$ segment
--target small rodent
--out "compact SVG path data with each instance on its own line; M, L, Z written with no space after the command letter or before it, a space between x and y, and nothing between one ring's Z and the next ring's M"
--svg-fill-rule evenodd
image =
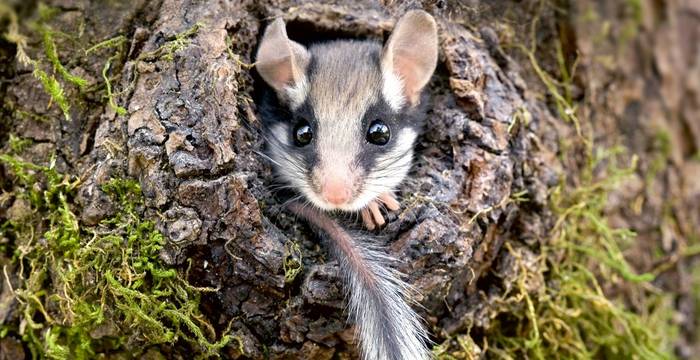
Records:
M256 69L270 89L262 97L259 106L266 145L266 154L282 184L295 191L304 202L292 202L289 209L325 234L345 276L351 318L356 322L363 359L430 359L427 334L421 320L408 304L406 299L408 286L391 267L393 259L357 236L351 236L325 212L336 210L360 213L366 227L371 230L382 226L385 221L380 209L398 210L400 206L393 193L407 175L412 165L414 143L423 126L425 100L422 94L436 67L438 47L437 26L432 16L422 10L413 10L400 17L385 45L375 41L338 40L304 46L289 39L282 19L275 20L266 29L256 54Z

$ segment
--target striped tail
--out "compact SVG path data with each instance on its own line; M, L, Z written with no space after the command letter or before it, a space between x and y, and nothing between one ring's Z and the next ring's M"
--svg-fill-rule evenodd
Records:
M408 285L400 279L400 274L389 266L396 260L369 245L364 245L354 239L332 219L324 213L298 203L294 203L289 206L293 212L324 232L330 239L329 243L340 264L340 268L345 280L345 286L349 301L350 318L355 321L358 329L356 335L359 339L364 360L422 360L431 358L431 353L427 347L428 337L419 317L406 301Z

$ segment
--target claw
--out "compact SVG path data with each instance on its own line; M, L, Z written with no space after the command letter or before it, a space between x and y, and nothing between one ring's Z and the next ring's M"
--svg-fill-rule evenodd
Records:
M376 226L373 221L368 208L362 208L361 213L362 219L365 226L369 231L374 230Z
M400 208L400 204L391 193L385 193L380 195L377 199L372 201L364 208L360 212L365 227L369 230L374 230L375 228L383 226L386 222L380 210L379 205L382 204L390 211L395 211Z
M379 209L379 207L376 201L372 201L374 202L370 202L368 206L373 218L375 223L380 227L385 224L385 222L384 218Z
M400 204L391 193L385 193L379 196L379 200L383 202L387 207L389 210L394 211L398 210L400 208Z

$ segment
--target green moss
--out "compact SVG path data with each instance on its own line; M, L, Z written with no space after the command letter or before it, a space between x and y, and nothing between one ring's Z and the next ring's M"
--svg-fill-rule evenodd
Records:
M38 2L37 12L39 17L39 21L43 23L51 20L62 11L60 8L47 5L42 2Z
M289 283L293 282L297 275L302 272L303 268L302 257L302 253L298 243L289 241L285 246L285 257L283 263L283 267L285 274L285 282Z
M219 337L199 312L200 292L213 290L192 287L175 269L169 268L160 261L158 255L165 241L153 222L141 219L143 200L138 182L128 179L112 179L101 188L112 200L116 207L114 214L93 227L81 226L72 206L79 181L58 172L54 165L44 166L28 163L9 155L0 155L0 162L6 165L14 175L14 194L31 204L32 216L22 221L7 220L3 225L4 235L10 239L14 265L18 268L19 285L15 290L22 326L4 330L4 336L10 333L21 337L35 358L88 359L104 352L124 352L137 356L143 345L187 343L203 356L214 355L232 339L227 335Z
M127 39L123 35L119 35L119 36L102 41L96 44L89 48L85 51L85 55L89 55L91 53L101 49L110 48L121 47L126 43Z
M66 81L74 85L83 90L88 84L87 80L72 74L64 67L59 58L57 48L53 36L55 32L45 23L49 22L61 9L47 6L40 2L38 8L39 19L37 23L30 26L41 34L43 47L46 58L56 72ZM42 68L42 62L38 60L32 60L27 57L34 70L34 76L39 79L52 101L58 105L66 119L70 119L70 104L65 96L63 87L58 81L54 75L49 75Z
M108 76L108 72L110 68L112 62L117 55L114 57L110 57L105 64L102 71L102 76L105 82L106 88L106 92L109 106L116 111L117 115L123 116L127 114L127 110L124 107L117 105L112 92L112 88L110 80Z
M40 64L35 61L33 62L34 70L33 75L40 81L44 89L49 95L52 101L58 105L66 119L70 119L70 105L65 97L63 88L54 76L48 74L40 68Z
M115 95L114 95L110 78L108 74L114 62L122 56L125 50L124 46L127 42L127 38L121 35L116 37L105 40L94 45L85 51L86 56L102 49L108 49L117 48L117 51L112 56L108 58L103 67L101 74L105 84L107 101L109 106L119 115L127 115L127 110L123 107L118 105L114 99Z
M204 25L201 23L196 23L194 26L172 37L157 49L153 51L144 53L139 56L139 60L146 61L153 61L161 58L167 61L174 61L174 54L183 49L190 43L190 38L194 36Z
M674 358L673 345L679 330L673 319L675 313L672 294L665 294L653 287L654 274L636 274L623 255L623 250L635 241L635 234L627 229L613 228L607 221L606 205L610 194L618 189L622 181L636 172L636 158L627 156L624 148L606 148L596 145L591 130L585 131L571 93L576 63L570 71L565 63L561 46L555 47L559 78L550 75L537 63L534 41L531 47L516 45L527 57L535 74L539 76L560 118L575 129L577 136L561 146L562 158L576 157L582 168L561 174L561 183L549 193L549 207L556 219L547 237L543 240L534 266L523 249L508 242L504 246L518 268L514 286L494 301L495 317L483 336L483 342L477 346L468 332L447 340L433 351L437 357L445 359L472 359L480 351L485 351L489 358L512 359L669 359ZM651 166L654 171L662 170L670 148L666 137L661 133L653 145L660 155Z
M517 310L497 318L493 331L488 334L489 351L502 358L520 358L551 359L629 358L660 359L672 358L671 339L676 331L670 320L672 314L669 297L645 290L653 279L651 274L635 274L623 257L619 247L635 235L625 229L613 229L606 223L604 210L608 195L622 179L630 174L634 168L618 168L611 165L605 177L599 180L583 175L588 181L573 189L563 184L552 192L551 207L558 216L551 239L541 254L545 266L534 275L527 266L521 266L516 288L504 296L502 301ZM612 297L605 293L599 281L605 281L605 288L613 285L639 295L634 301L641 309L630 308L622 298ZM529 292L528 280L539 277L546 278L546 285L533 293ZM592 169L604 163L615 163L614 159L604 156L590 163ZM523 261L518 251L507 247L519 264ZM513 334L502 329L514 328Z
M4 4L0 4L0 18L7 16L9 20L8 32L3 35L6 39L17 46L17 52L16 56L19 62L24 65L33 68L33 74L40 82L42 86L51 99L51 102L55 102L60 108L66 119L70 119L70 105L65 97L63 88L53 75L47 74L41 67L41 63L32 59L26 54L27 38L19 32L19 22L16 14L12 8ZM53 12L48 8L40 3L39 7L40 21L44 21L53 16ZM55 47L50 38L44 38L44 40L47 54L55 55ZM18 114L19 110L13 109L15 114L25 117L32 117L32 115L26 112L22 112Z
M473 360L482 359L484 354L481 348L477 345L469 334L465 334L461 335L458 335L450 339L446 343L435 345L433 349L433 353L436 359L443 360L453 360L462 359ZM452 349L448 345L452 342L456 343L456 348Z
M81 92L86 91L89 82L81 77L71 74L60 61L54 35L62 35L75 40L71 36L52 29L47 23L62 10L54 7L50 7L40 3L38 7L38 22L28 24L41 35L43 48L46 58L56 73L68 83L76 86ZM11 32L5 35L9 40L17 44L18 50L18 57L20 61L31 66L34 70L34 76L41 81L43 87L50 97L60 108L66 119L70 119L70 104L65 95L63 86L54 75L50 75L43 69L41 60L31 60L23 50L26 45L26 40L18 31L19 26L16 17L12 11L0 7L0 17L6 12L10 15L11 23ZM106 75L113 61L124 52L120 50L117 54L109 58L103 68L102 75L105 81L108 105L121 115L126 113L125 109L115 103L110 80ZM126 40L122 35L97 44L85 51L86 55L103 48L108 48L123 45Z
M488 351L496 357L509 359L522 358L551 359L627 358L665 359L674 357L671 344L678 331L671 320L672 314L671 297L649 290L654 276L650 274L636 274L625 259L621 249L634 240L635 234L627 229L614 229L607 222L605 210L609 194L617 188L621 181L635 172L636 158L626 165L621 165L626 154L622 148L605 149L593 145L592 135L584 136L569 90L573 71L566 71L560 46L557 52L562 79L555 80L540 68L533 53L524 48L534 70L545 85L561 118L574 125L579 138L574 140L584 144L583 166L578 173L562 174L561 184L550 192L550 207L556 216L557 220L540 255L541 266L534 270L524 265L520 252L505 244L520 266L518 285L501 299L507 308L503 315L496 318L494 325L486 336L488 340ZM604 288L627 289L633 298L609 295ZM528 282L539 277L547 283L532 293Z
M29 146L34 142L31 139L21 138L13 134L9 134L8 144L9 148L12 153L17 154L22 152Z
M40 26L40 28L42 35L44 50L48 60L53 66L54 70L58 72L65 80L79 87L82 91L88 84L87 80L77 76L73 75L63 66L58 57L58 53L56 48L51 29L45 26Z
M634 172L634 162L628 166L619 166L621 153L617 151L599 151L589 160L585 169L573 179L563 179L561 184L550 193L550 207L557 217L549 238L542 247L538 259L538 266L529 266L523 257L522 251L508 243L504 244L519 269L514 287L494 302L500 310L488 331L484 335L484 343L481 348L494 358L507 359L583 359L600 358L623 359L631 358L652 359L673 359L673 342L679 331L674 322L673 297L654 290L652 283L653 275L635 273L625 259L621 248L633 240L635 234L626 229L614 229L607 223L605 211L607 199L611 191L615 190L622 180ZM447 341L434 351L441 359L471 359L478 350L468 333ZM624 293L612 296L602 289L625 289ZM532 285L536 279L545 279L544 286ZM596 173L602 168L606 170L602 173Z

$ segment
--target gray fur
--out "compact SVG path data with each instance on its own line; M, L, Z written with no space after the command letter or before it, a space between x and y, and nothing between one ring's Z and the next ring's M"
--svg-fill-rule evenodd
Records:
M314 45L308 48L314 61L309 71L309 100L317 117L324 120L343 123L351 122L361 117L366 110L368 105L376 102L380 93L382 76L379 65L379 58L381 51L381 45L371 41L344 40Z
M362 258L362 262L353 263L345 253L337 245L335 251L341 253L336 257L340 259L341 272L346 276L346 283L350 284L348 294L348 306L350 315L358 325L357 334L362 345L364 359L369 360L389 359L420 360L430 358L430 353L426 346L427 334L418 316L406 302L409 286L400 279L401 274L386 266L396 261L379 250L363 244L356 239L354 243L355 256ZM357 264L363 266L364 270L356 268Z
M288 39L283 22L278 19L266 30L257 58L260 74L276 93L277 102L269 99L261 104L261 112L265 114L267 151L278 175L287 185L303 195L306 206L294 200L288 208L325 233L344 277L350 317L357 324L357 334L364 360L421 360L430 358L427 333L419 317L408 304L410 288L401 278L401 274L390 267L395 260L367 242L352 237L321 210L359 211L383 194L392 193L406 176L411 167L414 143L418 135L420 113L417 98L421 89L429 79L437 60L437 38L434 20L427 13L411 11L396 25L399 30L391 37L387 49L377 42L344 40L312 45L308 49ZM352 201L339 205L330 204L319 195L319 184L331 176L352 181ZM369 122L378 118L392 125L392 141L381 149L364 140ZM315 126L313 143L302 149L294 146L291 130L300 115ZM420 40L423 53L413 54L407 50L413 37ZM410 73L418 64L421 74Z
M418 135L416 129L397 127L393 129L397 145L388 153L377 152L375 164L370 168L365 168L357 161L367 149L363 147L366 130L361 120L369 106L380 101L388 101L385 95L384 78L380 67L381 45L377 42L345 40L313 45L308 50L312 60L303 77L291 92L288 88L280 99L287 101L286 106L293 110L303 103L309 103L319 126L314 135L317 163L312 167L304 166L304 159L295 154L289 134L292 130L292 123L281 121L270 127L268 134L268 154L275 164L277 173L286 183L293 184L314 205L324 210L358 211L381 194L393 192L411 168L413 144ZM353 201L340 207L326 202L319 195L319 183L330 173L342 174L354 179Z
M340 265L341 271L345 279L349 313L357 326L356 334L360 342L363 359L368 360L422 360L431 358L431 354L426 345L428 337L419 317L406 301L411 287L400 279L401 274L387 266L397 261L369 244L351 236L324 213L298 203L292 203L289 207L292 211L326 233L329 239L329 243Z

